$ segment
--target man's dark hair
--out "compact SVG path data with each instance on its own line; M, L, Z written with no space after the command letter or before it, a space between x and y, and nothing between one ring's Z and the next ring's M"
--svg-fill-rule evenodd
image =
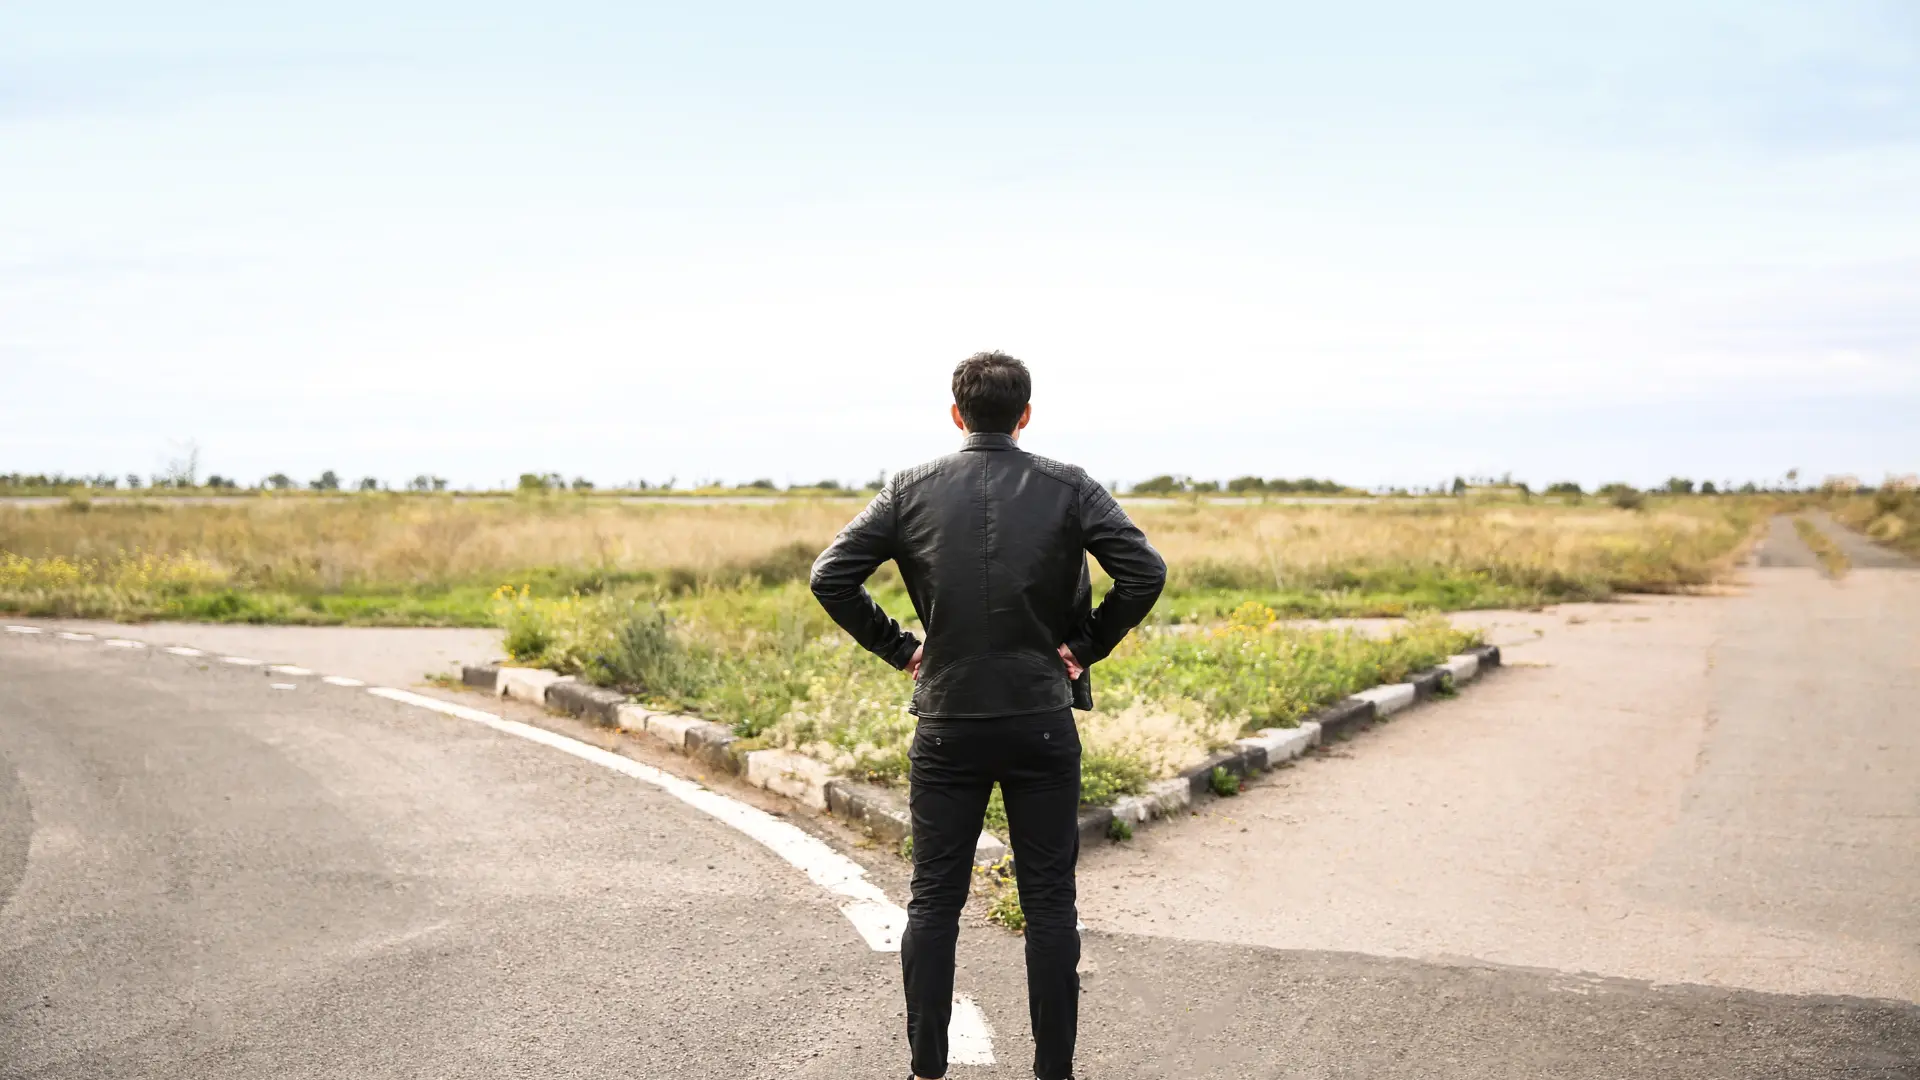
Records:
M1031 380L1029 370L1020 360L998 351L976 353L962 361L955 369L952 381L953 396L969 432L1011 434L1030 400Z

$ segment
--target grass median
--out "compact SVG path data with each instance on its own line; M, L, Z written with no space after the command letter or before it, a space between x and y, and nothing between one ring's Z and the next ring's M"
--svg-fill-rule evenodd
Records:
M611 596L540 599L527 590L503 589L496 601L508 649L518 662L560 670L636 693L658 706L690 710L729 724L753 746L789 748L827 762L843 773L888 785L905 781L914 719L907 709L911 685L903 674L847 642L798 584L772 589L708 589L666 601ZM1273 609L1248 602L1216 626L1157 624L1131 636L1095 670L1098 710L1082 716L1084 802L1098 805L1138 792L1253 729L1293 726L1313 709L1377 683L1397 681L1479 641L1436 617L1416 620L1384 638L1348 630L1302 630L1276 624ZM905 598L888 594L891 607Z

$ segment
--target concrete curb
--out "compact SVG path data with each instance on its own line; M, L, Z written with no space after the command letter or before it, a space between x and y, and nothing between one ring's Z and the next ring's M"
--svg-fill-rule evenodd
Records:
M713 768L847 821L882 843L899 847L912 833L906 797L895 790L834 775L825 763L785 749L754 749L722 725L688 715L654 712L627 700L626 695L584 684L550 671L494 665L464 666L461 679L466 685L591 719L635 734L644 733ZM1238 779L1285 765L1324 744L1346 740L1377 721L1436 696L1444 696L1502 663L1497 646L1480 646L1452 657L1437 667L1411 674L1406 682L1374 687L1319 709L1292 728L1269 728L1239 740L1172 778L1151 784L1146 794L1121 798L1110 807L1082 807L1078 825L1083 847L1111 841L1116 820L1133 828L1189 810L1196 801L1212 795L1212 777L1217 768ZM976 846L975 863L989 866L1008 854L1004 843L984 831Z
M825 784L829 812L862 828L879 841L897 846L911 836L911 821L904 799L894 792L879 786L843 778L836 778Z

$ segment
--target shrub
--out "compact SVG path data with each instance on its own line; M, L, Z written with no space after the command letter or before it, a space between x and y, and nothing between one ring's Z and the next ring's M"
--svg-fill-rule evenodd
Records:
M1134 831L1132 824L1124 818L1116 817L1111 820L1108 830L1109 838L1116 842L1123 842L1133 839Z
M1083 751L1081 767L1080 800L1082 805L1095 806L1110 805L1123 796L1140 794L1146 792L1150 777L1146 763L1138 758L1124 753L1095 751Z
M1209 775L1209 786L1216 795L1223 797L1232 797L1240 793L1241 787L1241 779L1236 775L1223 767L1215 767Z
M624 689L680 697L694 689L687 650L675 636L667 614L650 603L634 602L612 629L611 638L604 650L588 660L587 673L593 682Z
M878 783L903 781L909 770L908 753L916 720L907 710L907 690L900 685L902 677L877 660L871 668L847 649L846 659L853 662L836 673L822 672L807 679L800 694L790 697L783 680L792 677L792 669L762 670L759 678L745 671L700 700L703 707L716 704L738 733L763 737L771 745L795 750L824 761L837 769ZM758 702L751 695L757 690L763 695Z
M1646 505L1646 497L1644 493L1630 486L1623 485L1609 485L1601 491L1615 508L1626 510L1643 510Z
M1186 481L1171 475L1160 475L1134 485L1130 492L1136 495L1171 495L1186 491Z
M536 662L544 657L553 643L554 635L546 606L531 597L530 586L522 585L519 590L503 585L494 594L494 608L497 621L503 631L503 646L510 660L525 663Z
M805 541L793 541L739 565L741 577L754 579L764 584L774 585L808 581L813 563L820 550L816 545Z

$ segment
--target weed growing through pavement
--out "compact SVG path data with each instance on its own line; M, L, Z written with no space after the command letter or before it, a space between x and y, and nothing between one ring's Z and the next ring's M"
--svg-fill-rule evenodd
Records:
M1109 838L1116 842L1124 842L1132 839L1134 835L1133 825L1125 819L1116 817L1111 820L1108 830Z
M987 919L1015 933L1024 933L1026 921L1019 897L1011 855L1002 858L990 866L974 868L975 885L988 897Z

